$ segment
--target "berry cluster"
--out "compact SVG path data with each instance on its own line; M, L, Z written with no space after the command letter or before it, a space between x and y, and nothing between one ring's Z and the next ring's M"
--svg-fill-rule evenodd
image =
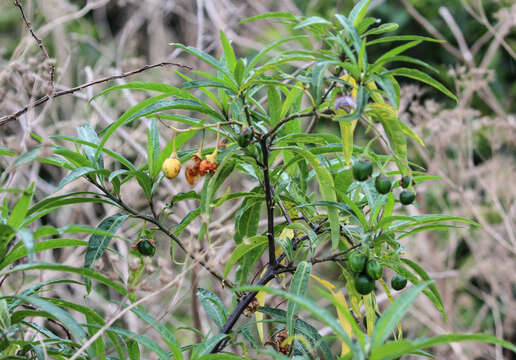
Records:
M370 177L372 176L373 170L373 163L367 160L362 160L355 163L352 169L354 179L360 182L366 181ZM401 178L400 183L401 186L404 190L400 193L399 198L400 203L404 205L409 205L414 202L416 196L414 192L408 188L413 182L410 176L406 175ZM392 189L392 183L389 177L384 175L378 175L375 180L375 187L379 194L388 194Z
M381 278L383 271L382 265L376 259L368 259L367 256L358 252L354 252L348 259L348 264L351 271L355 274L354 279L354 285L357 292L362 295L366 295L374 291L375 281ZM407 279L397 273L391 280L391 287L396 290L401 290L407 285Z

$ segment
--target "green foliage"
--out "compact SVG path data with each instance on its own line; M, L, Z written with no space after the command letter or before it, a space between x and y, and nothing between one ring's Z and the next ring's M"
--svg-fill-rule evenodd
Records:
M420 231L448 229L458 223L475 226L474 222L463 218L443 215L408 216L397 206L390 177L403 176L400 203L407 206L415 200L414 186L433 178L412 170L407 157L407 136L423 144L417 134L397 116L401 94L397 77L408 77L429 85L456 101L454 94L421 69L392 66L400 61L432 71L428 64L401 54L422 42L435 40L419 36L388 36L398 25L381 24L366 16L369 0L358 1L347 17L338 13L335 18L299 17L289 13L260 14L243 22L279 18L295 35L272 42L250 59L238 57L225 33L219 33L224 55L219 59L201 50L180 44L170 44L201 60L209 70L177 75L183 80L178 87L152 82L134 82L109 88L93 98L124 89L153 91L159 93L129 108L113 124L98 132L87 124L79 126L77 138L53 136L52 155L38 155L39 147L18 156L16 167L34 160L60 167L69 172L54 189L65 193L48 197L33 204L34 184L25 189L3 189L17 195L17 202L5 201L0 211L0 277L31 270L47 270L65 274L60 282L90 291L116 293L128 301L118 305L155 329L162 341L124 329L120 323L110 324L88 307L44 296L44 290L58 282L41 282L0 298L0 325L3 335L0 354L5 359L21 354L41 359L41 343L18 335L29 328L38 333L47 353L57 358L106 359L140 358L243 359L248 357L224 352L227 345L240 346L246 356L250 349L280 359L337 358L332 342L341 344L340 359L392 359L455 341L484 341L516 350L512 344L488 335L444 335L426 339L389 339L417 297L422 292L445 317L444 306L437 288L421 265L404 257L402 239ZM202 340L190 345L178 340L170 328L138 306L133 287L138 284L144 263L141 255L152 255L160 249L153 241L155 233L171 241L171 261L175 261L175 249L180 248L187 262L194 261L226 286L219 294L199 287L195 295L215 326L206 334L190 327ZM221 274L195 252L182 233L196 218L201 224L197 242L210 245L210 225L218 207L227 202L238 205L234 220L234 249ZM140 234L130 255L140 261L127 280L105 275L94 264L106 254L114 237L129 241L115 233L121 228L135 226ZM180 161L195 161L185 170L188 183L203 182L202 190L173 194L168 204L156 210L153 200L164 177L159 172L165 159L176 153ZM93 227L75 225L59 228L38 222L47 214L82 203L109 204L117 211ZM139 165L107 147L110 137L124 126L148 119L147 161ZM36 254L66 247L86 247L83 267L31 261ZM395 272L391 287L402 291L408 279L413 286L400 294L385 311L379 313L375 289L376 279L392 297L382 278L385 268ZM128 181L135 180L149 205L144 211L130 207L121 196ZM217 145L208 151L198 144L199 152L182 150L202 130L217 133ZM196 200L199 205L169 229L168 220L178 202ZM223 192L225 180L243 175L255 182L247 192ZM36 316L56 321L72 334L65 339L33 321ZM340 135L313 133L310 121L323 121L340 128ZM336 262L337 275L317 278L313 270L322 262ZM94 186L98 192L66 192L68 185L80 179ZM374 133L364 147L355 143L355 128L364 127ZM161 122L174 129L173 140L161 148L159 134ZM268 294L286 299L285 309L260 306ZM368 56L379 44L401 42L377 58ZM262 345L263 325L267 321L277 328L271 339ZM320 296L327 298L337 311L337 316L311 299ZM332 330L331 336L323 338L313 323L314 318ZM256 315L256 322L235 325L243 312ZM356 321L363 305L366 313L367 335ZM385 155L370 150L377 139L387 145ZM288 291L277 289L274 278L289 280ZM346 296L332 282L338 276L345 280ZM70 274L82 276L84 283L65 278ZM329 291L312 288L314 278ZM10 149L0 149L1 156L14 156ZM188 126L187 130L174 128L175 121ZM88 242L78 238L81 234L90 234ZM27 255L29 263L16 263ZM69 313L85 317L80 322ZM311 44L323 44L316 51ZM288 41L290 50L281 50ZM255 266L261 258L264 267ZM255 272L258 280L248 279ZM271 344L276 351L263 348Z

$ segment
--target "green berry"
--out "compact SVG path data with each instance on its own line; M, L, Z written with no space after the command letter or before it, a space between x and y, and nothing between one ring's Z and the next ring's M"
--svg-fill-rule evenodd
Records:
M388 176L381 175L376 178L375 183L375 187L379 194L386 194L390 192L391 188L391 182Z
M353 253L349 258L348 263L349 261L349 266L352 271L356 273L360 273L364 271L366 265L367 259L368 258L364 255L359 253Z
M358 181L365 181L369 177L372 175L373 168L373 164L369 161L365 160L367 161L360 161L356 163L355 164L352 170L354 178Z
M153 240L149 239L144 239L140 241L139 241L137 245L137 248L138 252L144 256L152 256L155 254L156 248Z
M243 148L247 147L250 143L252 139L253 135L253 130L249 127L245 127L247 128L244 128L238 133L237 138L237 142L239 146Z
M401 179L400 184L402 188L408 188L411 182L411 177L408 175L401 177Z
M381 276L383 271L382 265L376 260L371 260L367 262L366 268L366 272L369 277L374 280L378 280Z
M400 193L399 201L404 205L409 205L414 201L416 196L415 193L409 190L405 190Z
M354 280L355 289L356 289L358 293L362 295L366 295L372 292L374 288L375 282L375 281L365 274L361 274L357 276L356 276Z
M395 290L402 290L407 284L407 279L401 275L397 274L391 279L391 287Z

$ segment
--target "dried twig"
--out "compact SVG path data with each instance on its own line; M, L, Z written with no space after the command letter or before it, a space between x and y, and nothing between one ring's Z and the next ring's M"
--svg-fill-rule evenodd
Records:
M54 77L55 67L51 60L45 47L42 41L35 33L32 28L31 24L28 20L25 14L22 6L18 0L14 0L14 5L18 7L20 11L24 21L30 33L37 43L44 57L48 61L49 67L49 73L50 77L49 80L49 84L50 88L48 96L50 98L54 97Z
M119 75L115 75L106 77L99 79L68 89L53 93L52 99L64 95L70 94L88 87L101 83L116 79L124 78L133 75L153 68L158 67L169 65L189 69L190 71L191 67L189 66L171 62L163 62L155 64L146 65L137 69L126 72ZM46 102L52 98L48 95L46 95L33 102L16 112L12 114L0 118L0 126L4 125L9 122L15 120L29 110L42 104Z

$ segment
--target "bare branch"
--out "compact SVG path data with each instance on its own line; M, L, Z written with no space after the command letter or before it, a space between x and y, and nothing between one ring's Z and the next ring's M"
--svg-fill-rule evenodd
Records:
M14 0L14 5L18 7L20 11L24 21L30 33L37 43L44 57L48 61L49 67L49 73L50 77L49 82L50 89L48 94L49 98L52 98L54 94L54 77L55 67L49 56L47 51L42 41L35 33L32 28L31 24L28 20L25 14L22 6L18 0Z
M190 66L180 64L171 62L163 62L155 64L148 65L117 75L110 76L99 79L68 89L53 93L52 99L54 98L73 93L88 87L101 83L116 79L124 78L150 69L169 65L184 68L191 70ZM46 95L31 103L18 111L14 113L0 118L0 126L4 125L9 122L15 120L29 110L38 106L46 102L52 98L48 95Z

